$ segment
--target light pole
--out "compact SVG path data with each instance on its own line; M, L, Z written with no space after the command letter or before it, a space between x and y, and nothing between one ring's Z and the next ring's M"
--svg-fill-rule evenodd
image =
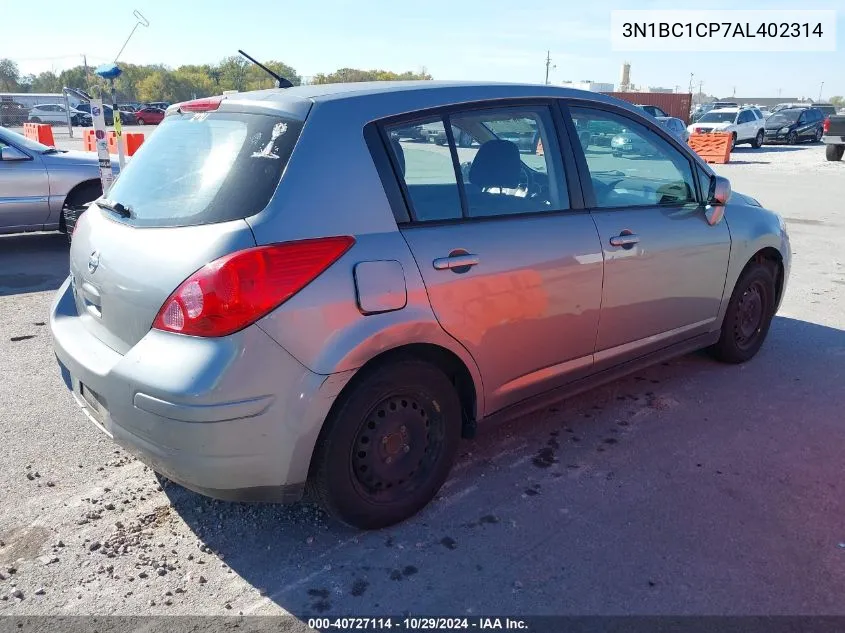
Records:
M824 82L821 82L819 93L818 102L821 102L822 100L822 92L824 84Z
M545 64L546 68L545 73L545 85L549 85L549 76L550 68L556 68L556 65L551 64L550 51L547 50L547 56Z

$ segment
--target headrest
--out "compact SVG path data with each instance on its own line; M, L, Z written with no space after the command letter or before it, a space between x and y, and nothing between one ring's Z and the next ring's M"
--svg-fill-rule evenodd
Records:
M505 188L512 189L518 187L522 169L522 163L517 145L510 141L495 139L483 143L479 149L472 163L469 174L469 179L471 183L483 189L492 188Z

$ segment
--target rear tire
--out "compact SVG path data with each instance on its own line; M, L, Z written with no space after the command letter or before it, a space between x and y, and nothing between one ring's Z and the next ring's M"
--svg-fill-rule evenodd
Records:
M41 119L38 117L32 117L30 120L30 122L35 123L41 123Z
M818 128L814 137L814 142L818 143L819 142L821 141L823 134L823 130L820 128Z
M363 375L340 397L326 421L317 441L308 482L308 491L329 513L342 522L360 529L377 529L392 525L413 516L430 502L447 478L459 444L462 424L461 407L456 390L446 375L433 365L410 357L376 367Z
M764 131L760 129L751 144L752 148L758 149L763 145L764 137Z
M771 272L764 264L753 262L742 273L734 289L724 318L719 341L711 348L711 352L718 361L736 364L746 362L755 356L765 340L774 314L776 297L775 283Z
M826 159L829 161L837 161L841 160L845 151L845 145L838 145L828 144L825 151Z

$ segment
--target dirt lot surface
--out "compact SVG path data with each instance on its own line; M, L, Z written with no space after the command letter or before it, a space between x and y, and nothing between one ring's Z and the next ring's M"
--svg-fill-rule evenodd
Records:
M437 501L415 519L389 530L359 534L335 524L309 505L286 507L218 504L171 484L162 488L151 471L116 447L86 419L60 381L46 324L51 298L67 273L67 244L62 235L40 234L0 237L0 451L0 614L251 614L340 615L421 612L447 614L845 614L845 467L845 254L845 163L826 163L821 145L736 150L732 164L716 167L740 190L783 214L790 229L795 258L785 300L760 356L744 366L724 366L699 353L666 363L511 424L481 429L477 440L463 442L460 459Z

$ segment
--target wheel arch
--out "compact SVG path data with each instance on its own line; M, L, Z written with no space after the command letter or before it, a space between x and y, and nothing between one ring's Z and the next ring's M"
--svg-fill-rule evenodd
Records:
M477 368L470 369L465 361L457 353L439 344L427 342L413 342L382 351L372 357L358 368L339 393L332 408L342 399L345 393L354 388L365 377L376 368L404 358L413 358L430 364L443 371L455 388L461 403L463 435L470 435L474 429L475 422L481 414L483 401L483 393Z
M75 195L86 188L96 186L101 188L101 184L99 178L94 178L90 179L84 180L76 184L70 189L65 197L59 210L59 230L63 232L66 231L64 212L64 208L73 201Z

